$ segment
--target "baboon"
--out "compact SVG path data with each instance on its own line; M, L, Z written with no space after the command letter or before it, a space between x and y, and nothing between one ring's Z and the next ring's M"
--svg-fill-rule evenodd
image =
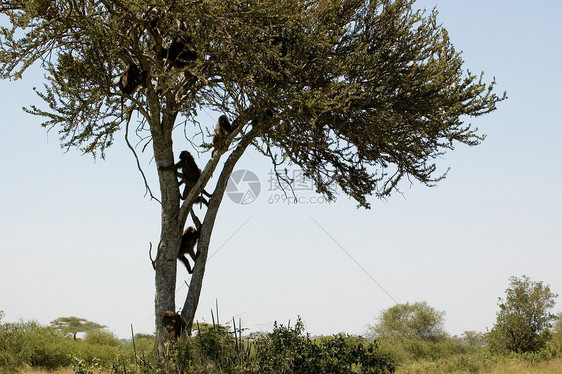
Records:
M181 169L181 174L179 171L177 174L180 179L179 185L186 184L183 192L180 197L185 200L193 186L197 183L198 180L201 175L201 171L198 167L193 157L189 151L182 151L179 156L180 160L178 163L165 167L160 167L159 170L172 170L176 171ZM201 192L208 197L212 196L202 188ZM201 196L199 200L208 205L207 201Z
M191 268L188 258L184 255L188 254L192 259L195 262L199 256L200 252L195 253L194 249L197 241L199 237L199 231L190 225L184 232L182 237L181 244L179 249L178 258L185 266L189 274L193 273L192 266Z
M162 48L160 56L161 57L168 60L172 65L180 69L185 67L189 64L197 59L197 53L196 48L191 37L187 36L176 36L171 43L168 48Z
M172 341L177 341L180 337L185 329L187 325L187 323L183 317L177 313L170 311L165 311L162 316L162 321L165 328L169 336Z
M152 30L157 31L160 22L161 16L160 12L157 10L153 9L146 12L145 15L144 19L148 24Z
M130 95L134 93L139 86L144 86L146 81L147 73L145 70L141 71L139 67L136 64L132 63L127 66L127 67L121 76L119 83L119 87L123 94Z
M213 136L213 141L214 149L212 153L213 157L216 151L216 150L224 146L224 142L227 136L230 135L235 128L230 122L226 115L221 115L218 120Z

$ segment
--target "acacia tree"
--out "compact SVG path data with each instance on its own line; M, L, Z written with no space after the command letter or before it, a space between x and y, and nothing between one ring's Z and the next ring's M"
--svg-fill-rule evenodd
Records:
M175 309L176 259L184 225L202 187L213 192L201 225L197 259L182 313L190 329L199 299L213 225L230 175L241 155L251 146L270 159L276 171L285 163L297 164L315 184L317 192L333 200L333 186L338 186L365 208L369 208L368 196L384 197L390 194L404 177L430 186L445 175L437 173L434 159L460 143L474 146L484 137L464 122L467 116L475 117L491 112L502 99L493 92L494 81L488 84L464 69L461 55L453 48L445 30L436 21L436 12L415 11L411 0L75 0L1 0L0 12L9 17L10 27L0 29L0 60L3 78L19 79L27 68L38 61L47 73L45 87L36 92L46 105L28 107L27 112L44 117L43 127L58 129L63 148L74 147L102 158L120 129L127 136L134 113L140 114L135 131L143 138L142 147L151 144L158 175L160 194L149 194L161 204L161 234L155 264L155 314L159 348L164 342L163 312ZM197 121L197 112L202 109L226 116L237 127L214 152L186 199L181 200L176 173L165 168L177 160L173 152L174 128L183 126L186 147L193 151L211 151L210 130ZM133 89L117 84L125 71L138 70ZM212 190L207 184L213 171L218 178ZM170 51L179 46L181 58ZM226 161L218 167L223 154Z
M70 317L61 317L51 321L50 326L60 331L65 334L71 334L76 341L78 332L88 332L93 330L105 328L106 326L81 318L72 316Z

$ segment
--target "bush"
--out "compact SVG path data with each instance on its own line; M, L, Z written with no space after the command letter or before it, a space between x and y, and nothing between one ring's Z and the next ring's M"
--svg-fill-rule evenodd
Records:
M135 353L142 360L151 360L154 352L155 336L146 334L135 334L134 345L131 343L126 346L123 351L127 357L133 357L134 359Z
M163 364L167 371L197 373L242 373L247 374L256 373L295 373L320 373L343 374L359 373L366 374L394 372L394 363L388 356L381 354L374 342L358 337L354 337L341 334L336 336L311 339L304 331L304 327L299 318L294 327L275 324L272 332L259 336L254 341L244 340L223 326L215 325L198 325L195 338L183 337L170 350L167 360Z
M397 363L401 364L413 361L422 360L431 360L433 361L452 356L474 354L479 354L486 351L486 347L467 344L463 339L453 338L447 338L441 341L435 342L417 339L381 339L377 340L381 351L393 359Z
M257 339L255 343L255 354L260 373L331 373L335 374L352 373L389 373L394 372L394 363L389 357L380 353L375 343L359 337L352 337L340 334L333 337L311 340L308 334L304 334L304 327L299 318L294 328L275 324L273 332Z
M97 329L93 330L87 331L83 341L87 344L92 345L100 345L114 347L121 347L122 345L121 341L110 331L105 329Z
M9 324L0 324L0 347L3 347L0 351L0 371L12 372L22 368L25 362L23 349L25 345L23 337L23 326L20 324L9 323Z
M38 327L29 333L29 337L26 355L26 363L33 368L42 368L50 370L69 365L71 361L70 355L76 347L73 341L64 335L49 327Z
M73 341L51 328L40 326L37 322L31 321L29 322L9 323L1 325L0 332L0 345L3 348L0 354L0 369L10 372L20 370L23 366L28 365L34 368L41 367L47 369L53 369L70 364L70 357L73 347Z
M109 368L124 351L120 342L111 332L104 330L93 330L88 332L83 340L75 340L71 336L51 327L44 327L33 321L28 322L10 323L0 325L0 372L16 372L26 366L48 370L66 367L79 363L80 368L85 367L98 367Z
M250 368L252 364L245 350L241 347L234 334L229 331L228 327L216 324L201 324L197 323L194 337L183 336L176 344L168 347L169 351L166 359L164 363L167 371L187 372L222 373L232 373L241 372L248 373L253 372Z
M408 303L402 304L397 304L387 309L383 310L378 318L378 323L369 327L369 333L376 338L386 338L416 340L420 340L436 342L444 339L447 335L444 329L444 320L445 312L436 309L430 306L425 302L417 302L412 304Z

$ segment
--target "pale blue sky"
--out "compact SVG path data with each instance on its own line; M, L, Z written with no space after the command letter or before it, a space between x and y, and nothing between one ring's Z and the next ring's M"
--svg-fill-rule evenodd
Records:
M448 178L433 188L403 185L403 192L383 201L372 200L372 210L359 210L343 195L335 204L302 204L287 206L267 203L276 192L267 190L268 161L253 151L244 157L239 167L253 170L262 181L262 192L257 202L241 207L226 199L220 212L210 250L214 255L209 262L198 314L200 320L210 320L210 311L218 299L222 321L240 317L250 330L269 330L275 320L283 322L301 315L311 334L362 333L381 311L397 302L425 301L446 313L446 327L453 335L468 330L482 331L493 326L498 297L502 296L511 275L524 275L550 284L555 292L562 293L561 141L562 131L559 109L562 101L562 4L558 1L418 1L418 7L438 7L440 19L472 72L485 71L488 82L495 75L499 91L508 91L509 99L492 115L469 120L489 137L478 148L459 147L439 161L442 170L451 167ZM102 162L73 150L65 154L59 147L57 131L45 132L38 119L24 113L20 107L39 102L31 88L41 85L41 72L35 69L16 82L0 81L0 134L0 310L6 311L6 320L35 319L44 324L60 316L77 315L106 325L123 338L129 335L131 322L139 333L153 331L154 274L148 259L148 241L158 242L160 219L158 204L143 197L145 188L121 136ZM178 306L185 298L187 273L178 267ZM144 165L156 191L154 166L147 157ZM203 112L203 120L213 124L217 115ZM178 151L186 147L179 133L175 143ZM313 193L304 191L301 196L313 197Z

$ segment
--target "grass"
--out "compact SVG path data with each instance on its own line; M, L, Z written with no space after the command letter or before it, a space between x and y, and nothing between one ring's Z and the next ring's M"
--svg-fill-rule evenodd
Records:
M562 359L557 359L543 362L536 364L529 363L523 362L509 363L499 366L494 367L489 373L498 374L502 373L513 374L520 374L527 373L532 374L537 373L554 374L558 374L562 373Z
M397 368L396 374L436 374L440 373L455 374L473 374L477 373L488 374L562 374L562 359L553 359L555 360L546 361L539 363L534 363L518 361L514 361L491 365L487 368L483 369L474 368L473 370L468 369L464 370L456 370L452 371L444 369L434 361L424 361L411 363Z
M456 371L452 372L444 371L440 371L436 368L432 368L427 365L419 364L414 364L399 368L395 374L416 374L420 373L429 374L437 373L458 374L473 373L492 374L562 374L562 359L555 359L535 364L526 362L509 362L502 364L498 364L493 366L487 370L481 371ZM74 374L73 368L61 368L51 372L42 370L25 370L20 374Z
M20 372L20 374L75 374L75 371L70 367L64 367L66 368L61 368L51 371L44 370L38 369L26 369ZM101 374L101 372L95 369L88 369L94 374Z

